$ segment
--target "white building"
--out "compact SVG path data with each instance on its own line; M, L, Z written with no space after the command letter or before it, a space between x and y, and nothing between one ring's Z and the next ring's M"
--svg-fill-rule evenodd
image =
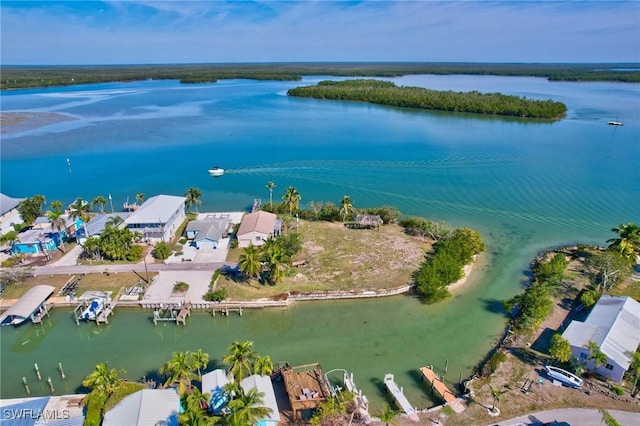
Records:
M0 194L0 236L14 230L13 225L16 224L20 224L23 222L18 209L19 204L26 199L20 198L13 198L1 193Z
M167 241L172 239L175 233L186 217L185 204L185 197L165 195L158 195L148 199L129 216L125 220L126 226L133 232L141 233L145 239Z
M245 392L245 393L254 388L259 392L264 394L262 406L269 408L271 411L269 415L259 420L256 426L276 426L280 420L280 416L273 386L270 376L253 375L241 380L240 385Z
M603 295L584 322L572 321L563 334L564 338L570 343L573 357L584 363L588 369L592 370L594 366L594 360L589 360L589 353L588 346L589 342L595 342L599 348L608 358L606 363L598 368L596 373L617 382L621 382L624 374L628 369L632 361L632 355L637 349L640 342L640 303L630 297Z
M270 237L279 235L281 228L281 222L275 214L263 211L256 211L256 212L248 214L243 217L242 221L237 233L238 245L241 249L247 247L251 244L255 246L263 245Z

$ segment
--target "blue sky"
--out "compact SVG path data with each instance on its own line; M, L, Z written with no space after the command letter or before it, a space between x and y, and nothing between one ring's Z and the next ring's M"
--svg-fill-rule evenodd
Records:
M1 64L98 64L331 61L518 62L640 62L640 1L465 1L368 1L69 1L2 1L0 5L1 43Z

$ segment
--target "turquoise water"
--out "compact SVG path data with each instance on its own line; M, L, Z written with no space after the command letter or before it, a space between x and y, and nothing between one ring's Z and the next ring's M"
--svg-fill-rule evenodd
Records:
M493 91L565 102L570 109L565 120L552 123L400 109L286 97L286 90L301 83L233 80L210 85L184 85L171 81L110 84L2 93L2 111L51 111L74 115L78 120L16 134L2 134L0 178L3 193L15 197L39 194L68 203L78 196L88 199L111 193L116 207L139 192L181 194L194 185L203 191L203 210L243 209L255 198L268 199L267 180L276 182L275 200L292 184L301 192L303 205L313 200L338 202L347 193L358 207L395 205L406 215L418 215L480 230L489 247L473 283L449 301L429 307L409 297L370 301L302 304L288 310L256 311L226 318L195 315L186 328L169 325L153 327L146 313L118 310L110 327L76 326L66 310L55 312L49 326L1 329L1 397L22 396L21 376L33 377L33 362L54 379L57 362L62 362L69 379L56 385L56 391L72 391L97 362L108 359L112 367L127 369L129 377L148 375L177 350L204 348L218 361L233 340L254 339L259 350L276 360L294 363L321 362L325 369L348 368L376 407L382 400L380 383L385 373L393 372L415 406L429 405L428 395L416 379L416 368L429 363L441 369L449 359L447 379L454 382L468 373L501 334L505 321L498 302L522 290L529 261L539 249L572 242L604 243L616 224L640 221L640 85L613 83L551 83L542 79L475 76L411 76L394 79L398 84L440 89ZM230 171L222 177L210 178L205 170L216 164ZM626 124L619 128L605 125L614 118ZM46 393L48 387L32 384L32 391ZM315 77L303 80L310 84L325 78ZM71 174L65 159L71 159Z

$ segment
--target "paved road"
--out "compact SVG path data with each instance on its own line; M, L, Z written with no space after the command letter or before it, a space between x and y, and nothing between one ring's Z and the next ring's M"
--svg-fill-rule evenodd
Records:
M134 271L140 273L145 273L145 264L98 265L94 266L76 265L43 266L33 268L35 275L79 274L86 273L121 272L130 272ZM193 271L208 270L212 271L227 266L234 269L238 265L234 262L221 262L199 263L185 262L183 263L163 264L147 263L146 268L149 272L168 271Z
M572 408L570 409L562 409L539 412L525 416L490 424L498 426L512 426L517 425L540 426L546 424L562 426L603 426L602 416L598 410L594 409L588 409ZM615 410L608 410L608 413L614 417L618 422L625 426L635 426L640 425L640 414Z

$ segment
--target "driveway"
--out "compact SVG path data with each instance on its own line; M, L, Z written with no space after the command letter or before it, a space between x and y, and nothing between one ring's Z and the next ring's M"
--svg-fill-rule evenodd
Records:
M581 426L603 426L602 416L598 410L592 409L570 408L538 412L525 416L493 423L490 425L501 426L518 426L522 425L535 426L540 426L546 424L562 426L570 425ZM616 419L621 425L640 425L640 413L636 413L613 410L608 410L608 413Z
M205 271L161 271L147 288L143 298L145 302L171 302L190 301L195 302L203 300L204 295L208 290L209 284L214 270L207 270ZM185 294L177 294L173 293L173 286L179 281L186 282L190 286Z

